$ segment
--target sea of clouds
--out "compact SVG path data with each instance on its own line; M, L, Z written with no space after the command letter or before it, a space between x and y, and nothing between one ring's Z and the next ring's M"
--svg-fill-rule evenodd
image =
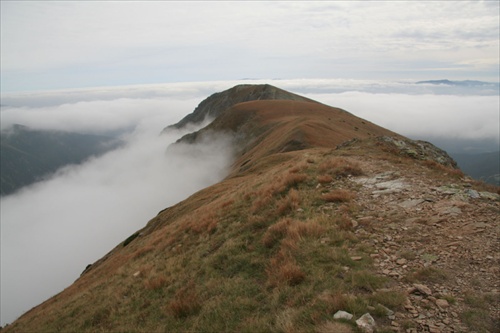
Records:
M35 129L62 130L83 133L118 135L126 142L124 146L76 166L66 166L48 179L34 184L8 196L0 198L1 256L1 325L11 322L23 313L71 284L89 263L93 263L126 238L142 227L161 210L186 198L193 193L223 179L231 162L232 152L229 139L220 138L193 148L166 150L169 145L194 128L159 135L165 126L175 123L191 111L205 98L214 93L242 83L268 83L345 110L404 135L437 143L441 148L475 152L499 150L499 101L498 88L487 86L469 88L408 82L391 82L347 80L247 80L241 81L197 82L80 89L75 90L2 94L1 131L6 130L14 124L21 124Z

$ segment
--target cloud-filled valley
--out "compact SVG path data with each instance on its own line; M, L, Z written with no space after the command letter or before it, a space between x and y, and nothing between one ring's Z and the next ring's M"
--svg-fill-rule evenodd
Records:
M116 99L111 101L82 102L44 108L16 108L15 121L37 128L100 133L134 128L122 137L126 142L125 146L76 166L69 166L61 169L49 179L25 188L14 194L1 199L2 324L12 321L23 312L58 292L74 281L87 265L97 260L114 246L142 227L159 211L185 198L197 190L212 184L224 177L231 155L228 141L220 140L206 143L193 152L190 147L167 150L167 147L186 132L172 131L166 134L158 135L164 127L177 121L194 108L189 101L173 101ZM2 124L6 118L2 110Z
M191 129L159 135L163 128L176 122L193 110L199 102L213 93L229 88L238 83L254 83L254 81L222 81L126 87L85 89L72 91L7 94L2 96L1 122L3 130L16 123L39 129L63 130L76 132L119 135L126 142L124 146L78 165L65 167L48 179L25 188L14 194L1 198L1 325L11 322L25 311L60 291L74 281L87 265L94 262L144 225L161 210L180 201L196 191L216 182L224 177L231 162L231 138L219 138L196 147L178 146L175 150L166 148ZM333 106L342 108L358 116L414 139L433 140L478 144L498 150L499 134L499 94L487 93L458 94L451 88L446 92L443 87L419 86L403 83L357 82L314 80L278 80L266 82Z

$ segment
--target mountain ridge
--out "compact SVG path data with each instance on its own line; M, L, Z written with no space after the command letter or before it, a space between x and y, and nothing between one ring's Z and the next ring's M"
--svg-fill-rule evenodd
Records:
M99 156L110 150L115 149L123 143L118 139L102 135L88 134L48 130L36 130L20 124L16 124L2 132L0 140L0 167L1 173L0 192L1 196L11 194L23 187L44 179L48 177L62 167L69 164L78 164L93 156Z
M239 103L257 100L271 100L275 99L286 100L297 100L319 103L299 95L294 94L276 87L269 84L254 85L250 84L240 84L224 91L215 93L204 100L196 107L194 111L186 116L177 123L166 127L163 132L168 131L169 128L182 128L189 124L199 124L208 119L214 119L231 107Z
M111 250L107 255L88 267L71 286L28 312L6 328L6 332L99 331L195 331L358 332L362 330L355 321L368 312L374 317L378 331L452 332L491 331L499 321L495 307L499 300L494 277L500 271L490 263L500 260L495 230L498 226L499 196L498 189L474 182L463 175L446 153L425 142L414 141L336 108L304 100L257 100L234 103L236 97L208 126L181 139L168 149L184 148L215 135L227 135L236 145L233 165L226 178L161 211L142 228ZM355 319L338 320L333 316L340 310L350 312Z

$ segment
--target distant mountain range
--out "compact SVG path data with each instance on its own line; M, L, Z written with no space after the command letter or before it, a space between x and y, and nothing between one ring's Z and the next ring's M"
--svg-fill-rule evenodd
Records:
M489 86L498 88L500 84L500 83L496 82L489 82L473 80L468 80L454 81L446 79L443 79L439 80L433 80L419 81L415 83L420 84L425 84L446 85L456 86L467 87L480 87Z
M24 186L29 185L46 177L53 173L59 168L69 164L79 164L90 157L102 154L119 146L121 141L108 136L45 130L35 130L18 124L7 130L2 131L0 139L0 189L1 195L7 195L12 193Z

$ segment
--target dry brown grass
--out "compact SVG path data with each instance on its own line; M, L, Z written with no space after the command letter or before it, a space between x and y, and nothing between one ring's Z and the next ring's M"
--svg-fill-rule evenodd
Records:
M282 216L287 213L293 210L295 210L299 208L300 198L299 193L296 189L291 189L286 197L283 198L277 202L276 212L278 216Z
M352 222L349 216L345 214L341 214L343 215L337 216L334 218L333 219L334 224L337 225L340 230L351 230L353 227Z
M332 176L328 175L321 175L317 177L318 182L322 184L331 183L333 180Z
M283 178L282 183L285 188L290 187L296 186L301 183L305 181L307 179L307 175L303 174L295 173L290 172Z
M284 285L295 286L299 284L305 280L306 275L297 264L293 258L280 252L275 257L271 258L269 266L266 270L268 277L268 284L273 287Z
M346 190L340 189L336 189L338 190L333 190L329 192L322 195L321 197L324 201L336 203L347 202L355 198L355 194L353 192Z
M155 250L156 249L152 246L146 246L140 248L136 251L134 253L132 256L132 259L137 259L142 257L151 252Z
M320 296L320 300L326 303L328 313L333 314L338 311L340 310L344 310L344 312L347 307L349 302L349 297L341 292L340 291L337 291L333 292L326 292L321 295Z
M250 208L250 212L254 213L258 212L263 209L270 204L274 200L272 194L268 192L263 192L265 193L254 194L257 198L253 201L252 205Z
M190 230L198 234L203 233L212 233L216 228L218 224L218 218L213 211L205 214L205 212L201 212L198 219L191 218L186 224Z
M430 168L444 173L454 178L459 179L464 177L465 176L463 172L459 169L452 168L431 160L426 160L422 162L424 163L423 164Z
M263 244L267 247L272 247L285 236L289 225L294 221L289 218L283 218L276 223L269 227L265 233L262 240Z
M152 277L146 280L144 283L145 288L149 290L154 290L159 289L165 286L167 282L167 280L162 276L155 276L157 277Z
M194 284L191 282L186 286L178 290L173 300L168 304L167 309L167 313L172 315L178 318L184 318L195 314L199 311L201 307L201 303L194 287Z
M359 163L343 158L339 158L335 157L327 160L323 162L319 165L319 171L322 172L327 173L332 176L336 178L351 176L359 176L363 174L363 172Z
M280 282L286 282L289 286L294 286L304 281L305 277L305 273L302 271L298 265L294 263L289 262L280 266L278 273L278 278Z
M472 183L474 187L480 191L495 193L500 195L500 186L494 186L496 185L486 183L482 181L473 181Z
M308 167L308 166L305 162L301 162L301 163L293 167L288 171L291 173L298 173L307 169Z
M287 240L291 243L296 243L308 237L318 238L323 235L326 229L316 220L300 221L286 217L269 227L265 233L262 240L263 244L267 247L272 247L282 240Z
M311 237L318 238L325 233L326 229L316 221L312 220L313 221L307 221L303 222L297 221L289 225L287 232L287 236L292 239L296 241L300 241L307 237Z
M348 324L339 322L336 322L328 321L318 326L315 330L315 332L320 333L354 333L354 332L353 328Z

